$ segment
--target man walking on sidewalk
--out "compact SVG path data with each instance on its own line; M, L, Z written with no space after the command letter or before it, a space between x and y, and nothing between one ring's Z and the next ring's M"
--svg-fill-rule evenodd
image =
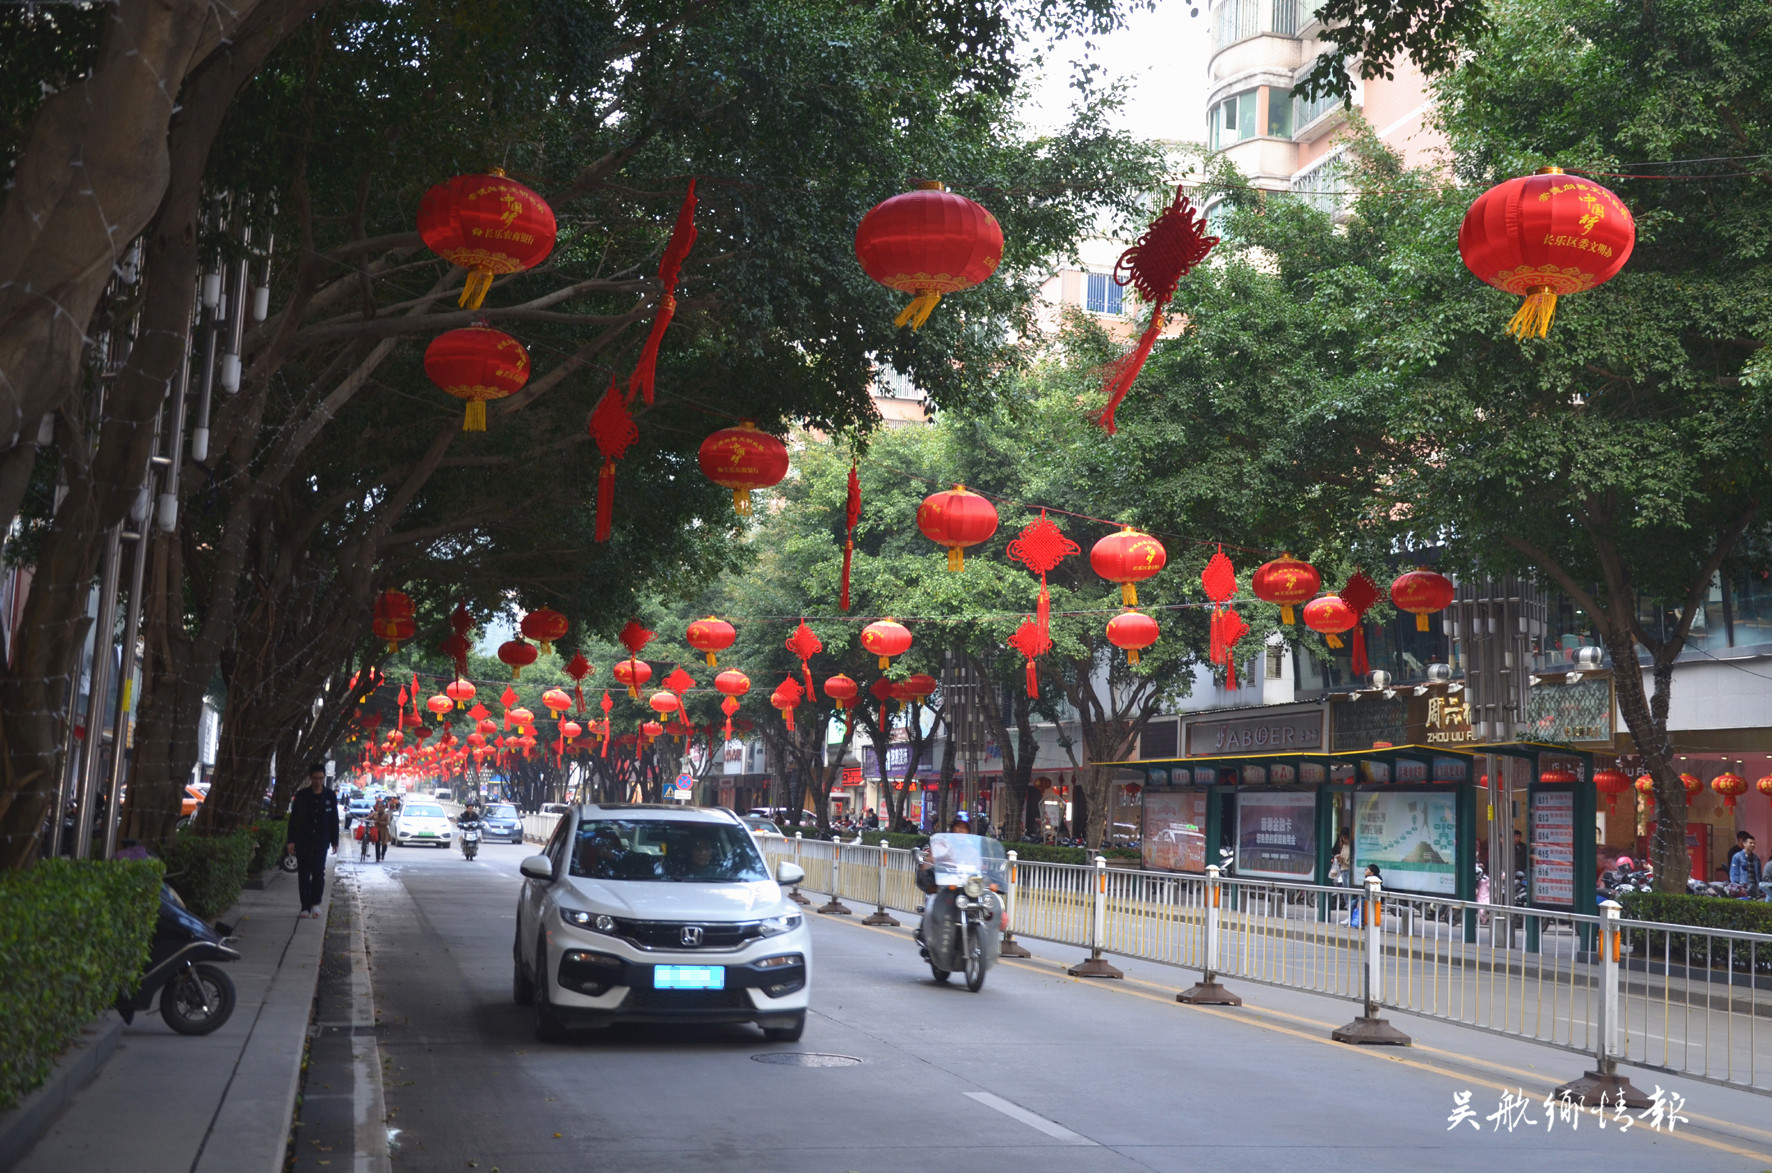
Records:
M337 852L340 832L336 793L326 783L324 762L312 762L309 767L308 786L294 793L289 812L286 852L297 859L302 918L316 918L323 893L325 860L328 847Z

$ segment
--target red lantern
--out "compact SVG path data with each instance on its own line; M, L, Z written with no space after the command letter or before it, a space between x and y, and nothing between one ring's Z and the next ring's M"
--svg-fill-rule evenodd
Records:
M745 695L749 691L751 684L749 677L742 672L729 669L718 674L714 682L716 689L730 698L734 698Z
M476 723L476 732L484 736L492 736L497 734L498 730L498 723L489 719L482 719Z
M880 669L884 671L890 667L890 658L901 654L908 649L912 641L911 633L902 625L888 618L868 624L861 633L861 640L868 651L878 657Z
M495 169L491 174L467 174L430 188L421 201L417 217L417 228L425 245L443 258L470 271L458 304L471 309L480 308L495 276L527 270L543 261L553 249L557 228L552 210L538 194Z
M1281 557L1262 564L1252 577L1252 591L1258 599L1281 607L1281 622L1288 625L1295 623L1294 608L1309 601L1321 587L1321 576L1311 564L1294 558L1285 552Z
M1338 648L1344 646L1338 635L1353 628L1359 621L1357 614L1338 595L1325 595L1306 604L1303 610L1303 620L1307 628L1323 634L1329 647Z
M1109 642L1126 651L1129 663L1135 665L1139 663L1140 651L1151 646L1159 638L1160 630L1155 620L1139 612L1128 609L1108 622L1106 632Z
M497 651L498 658L512 668L512 680L519 679L522 668L534 663L538 656L537 648L520 639L515 639L501 644Z
M692 622L687 629L686 639L690 646L704 653L708 666L717 666L717 653L730 647L735 640L736 632L732 625L713 616Z
M507 729L512 723L520 729L533 724L534 718L533 713L526 708L516 707L509 710L507 714Z
M675 693L668 691L659 691L652 694L648 701L648 705L661 716L667 716L678 711L681 707L681 701Z
M1590 290L1618 273L1630 255L1636 238L1631 213L1615 194L1586 177L1566 176L1559 167L1545 167L1534 175L1514 178L1489 189L1472 204L1459 230L1459 250L1469 270L1485 283L1526 300L1508 324L1509 332L1520 338L1545 337L1554 319L1557 296Z
M920 329L943 295L974 287L991 276L1001 261L1004 244L1003 231L993 215L976 202L946 191L938 181L920 182L919 190L890 197L868 212L857 227L855 246L859 263L874 281L914 297L893 323Z
M698 460L703 473L715 483L732 491L735 511L743 517L751 513L750 494L752 490L777 485L785 476L789 467L789 457L785 445L773 435L760 431L752 421L745 420L738 427L722 429L708 436L700 446Z
M455 708L460 709L464 707L467 701L472 700L476 694L476 688L472 683L465 680L455 680L446 686L444 692L454 703Z
M384 592L376 599L372 625L373 634L386 642L389 654L397 652L400 641L412 638L415 632L413 603L409 596L399 591L389 590Z
M1767 775L1756 781L1755 788L1770 800L1772 800L1772 775Z
M552 688L545 691L542 697L542 702L549 710L556 720L567 710L572 707L572 698L563 689Z
M1654 781L1651 775L1645 774L1637 777L1634 784L1636 791L1643 796L1646 811L1651 812L1655 809Z
M426 702L426 707L441 720L456 707L455 703L448 695L437 694L430 697Z
M1737 806L1737 797L1747 790L1746 780L1733 772L1727 770L1712 779L1710 784L1713 791L1722 796L1726 807L1733 808Z
M1121 584L1123 604L1128 607L1138 606L1136 583L1146 580L1161 571L1166 563L1166 550L1158 539L1127 526L1122 531L1104 537L1093 546L1090 553L1090 565L1101 578Z
M524 386L531 372L528 352L516 338L486 326L472 326L448 331L430 342L423 359L426 376L446 393L467 402L462 431L481 432L486 431L486 401L505 398Z
M471 747L478 749L484 746L486 742L485 735L477 731L469 734L466 740Z
M921 673L910 676L903 682L906 694L911 699L917 701L927 700L938 689L938 682L934 677Z
M1390 590L1392 601L1399 610L1416 614L1416 631L1425 632L1429 630L1428 615L1443 610L1452 602L1455 591L1451 579L1424 568L1418 568L1395 578Z
M629 660L617 661L612 670L613 675L618 682L626 686L631 698L638 699L640 686L648 682L652 675L652 670L646 662L631 658Z
M1682 773L1679 778L1687 794L1688 802L1699 794L1704 788L1703 782L1693 774L1687 773Z
M1579 778L1572 770L1559 766L1554 766L1542 772L1539 781L1544 784L1572 784L1578 782Z
M859 687L853 679L844 674L838 674L827 679L824 683L825 692L828 697L837 702L838 708L846 712L850 704L859 693Z
M562 614L547 607L525 614L520 626L521 634L539 644L541 653L552 654L554 642L564 637L568 630L569 624L567 618Z
M1600 769L1593 774L1593 781L1597 791L1607 796L1607 808L1609 812L1613 809L1617 796L1631 789L1632 781L1628 775L1616 769Z
M656 721L647 721L641 725L641 730L647 743L649 744L664 733L664 726Z
M576 721L564 720L559 723L559 732L563 742L571 742L582 733L582 728Z
M987 498L967 490L960 484L950 490L935 493L924 499L917 512L917 526L924 536L948 549L948 569L952 572L964 571L964 549L983 542L994 534L999 520L997 511Z

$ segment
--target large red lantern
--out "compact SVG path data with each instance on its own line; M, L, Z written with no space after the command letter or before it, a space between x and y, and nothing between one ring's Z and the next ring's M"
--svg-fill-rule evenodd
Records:
M1598 792L1607 795L1607 808L1609 812L1613 809L1617 796L1631 789L1632 781L1628 775L1614 768L1597 770L1593 776L1593 782Z
M1579 781L1578 775L1566 767L1558 766L1552 766L1541 773L1539 781L1543 784L1573 784Z
M545 691L542 696L542 702L556 720L572 706L572 697L563 690L556 688L552 688Z
M1648 774L1644 774L1637 777L1634 783L1634 788L1643 797L1646 811L1653 812L1655 808L1654 778Z
M743 517L751 513L750 493L754 489L773 487L784 478L789 468L789 458L785 445L776 437L758 429L752 421L745 420L737 427L722 429L705 438L699 449L698 459L702 472L713 482L732 491L735 511Z
M427 699L426 706L441 722L456 706L448 695L436 694Z
M1712 779L1710 784L1713 791L1722 796L1726 807L1733 808L1737 806L1737 797L1747 790L1747 781L1735 773L1726 770Z
M412 638L415 633L414 606L410 597L399 591L389 590L384 592L377 598L374 608L372 628L375 635L386 642L388 653L397 652L400 641Z
M1444 610L1452 602L1455 590L1451 580L1442 575L1424 568L1418 568L1401 575L1395 579L1390 589L1392 601L1399 610L1415 614L1417 632L1429 631L1428 615Z
M1589 290L1616 275L1630 256L1635 240L1632 213L1615 194L1586 177L1568 176L1558 167L1545 167L1536 174L1507 180L1480 195L1466 214L1459 232L1459 252L1472 273L1489 285L1527 299L1509 322L1508 331L1520 338L1545 337L1553 321L1558 296Z
M675 693L662 690L652 694L648 701L648 705L662 717L667 716L678 711L681 707L681 700Z
M990 277L1001 261L1004 245L1003 230L993 215L978 203L945 190L939 181L924 181L915 191L894 196L871 208L857 227L855 245L858 262L874 281L914 297L896 318L893 325L920 329L943 295L974 287Z
M1135 665L1139 663L1141 650L1150 647L1160 636L1160 628L1154 619L1139 612L1128 609L1108 622L1106 632L1109 642L1126 651L1129 663Z
M730 647L735 640L736 632L732 625L712 615L689 624L686 634L686 640L693 649L703 652L708 666L717 666L717 653Z
M837 702L838 708L846 712L850 704L859 693L859 687L853 679L844 674L838 674L827 679L824 683L825 692L828 697Z
M938 686L937 680L928 674L918 673L911 676L903 682L905 694L908 698L914 701L925 701L935 692Z
M512 668L512 680L519 679L522 668L534 663L538 656L538 651L534 646L521 639L513 639L500 645L497 651L498 658Z
M1303 610L1303 620L1307 628L1324 635L1327 643L1332 648L1339 648L1343 646L1339 636L1357 625L1360 616L1337 595L1325 595L1306 604Z
M913 639L907 628L892 619L888 618L868 624L861 633L861 640L867 651L878 657L880 669L884 671L890 667L890 659L907 651Z
M570 627L567 618L559 612L547 607L526 614L519 625L522 635L538 644L542 654L552 654L554 642L564 637Z
M463 175L431 188L422 198L417 215L417 228L425 245L438 255L470 271L458 304L471 309L481 306L495 276L527 270L542 262L553 249L557 230L552 209L538 194L495 169L492 173Z
M1252 578L1252 591L1258 599L1281 607L1281 622L1288 625L1295 623L1295 608L1309 601L1321 587L1320 573L1310 564L1292 557L1289 553L1283 553L1281 557L1267 562L1258 567Z
M1770 800L1772 800L1772 775L1767 775L1756 781L1755 786L1756 790L1767 797Z
M745 673L730 669L717 674L714 681L715 688L730 699L745 695L751 687L750 679Z
M1123 604L1128 607L1138 606L1136 584L1159 573L1166 564L1166 550L1156 538L1127 526L1120 532L1108 535L1094 544L1089 555L1091 566L1100 577L1121 585Z
M948 549L948 569L953 572L964 571L964 549L990 539L997 527L999 518L996 509L986 497L969 491L962 485L956 485L953 489L932 494L921 503L917 516L917 526L924 536Z
M445 695L453 701L455 708L460 709L465 707L466 702L473 699L477 690L473 684L465 680L454 680L445 687Z
M516 338L486 326L472 326L448 331L430 342L423 359L426 376L449 395L467 401L462 431L481 432L486 431L486 401L505 398L524 386L531 372L528 352Z
M652 670L646 662L631 658L616 662L612 670L615 680L627 687L631 698L638 699L640 686L648 682L652 675Z
M1682 773L1678 776L1687 795L1688 802L1702 792L1704 785L1701 779L1691 773Z
M794 731L793 711L803 698L804 692L799 683L789 676L772 691L769 704L781 713L786 729L790 732Z

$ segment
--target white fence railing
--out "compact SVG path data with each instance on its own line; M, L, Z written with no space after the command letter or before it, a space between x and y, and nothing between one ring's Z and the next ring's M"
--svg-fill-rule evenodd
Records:
M1616 905L1591 915L1506 907L1388 891L1282 883L1225 876L1180 875L1106 868L1099 858L1094 866L1015 861L1008 925L1013 934L1200 971L1205 984L1222 977L1307 991L1360 1002L1364 1019L1392 1009L1589 1054L1603 1074L1622 1062L1762 1092L1772 1092L1772 936L1620 920ZM804 887L865 906L916 912L923 900L914 883L915 853L907 849L759 835L768 863L790 860L805 869Z

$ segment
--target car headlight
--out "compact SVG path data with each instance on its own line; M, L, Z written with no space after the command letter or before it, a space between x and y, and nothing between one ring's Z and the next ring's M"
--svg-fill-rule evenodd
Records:
M565 908L560 908L559 912L563 921L574 926L612 935L616 929L616 924L613 918L606 914L594 914L580 910Z
M766 919L760 922L759 927L763 936L771 936L790 931L799 927L804 918L796 912L784 915Z
M977 900L985 890L985 882L982 876L974 875L966 879L964 885L964 892L970 899Z

